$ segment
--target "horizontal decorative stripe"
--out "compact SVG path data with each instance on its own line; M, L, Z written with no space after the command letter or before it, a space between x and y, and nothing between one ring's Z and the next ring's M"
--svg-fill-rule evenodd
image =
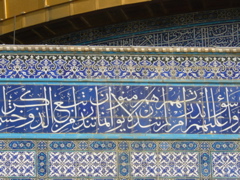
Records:
M35 140L29 139L27 143L35 145L26 150L22 149L27 140L1 140L0 142L0 178L9 179L67 179L76 180L80 178L85 179L129 179L135 180L140 179L148 180L152 179L156 180L160 178L170 178L175 180L184 179L194 179L194 180L219 178L228 179L240 179L239 170L240 149L238 141L204 141L182 140L173 140L169 141L165 140L87 140ZM20 146L13 146L17 144Z
M220 46L224 47L229 46L239 46L239 16L240 8L234 8L232 9L224 9L208 11L188 13L184 14L178 14L170 16L164 16L146 19L120 23L101 27L82 30L73 33L67 34L43 41L42 44L85 44L90 45L94 44L101 45L107 45L130 46L134 45L151 46L194 46L213 47Z
M138 45L145 46L173 46L196 47L239 47L240 43L239 36L239 26L240 24L238 18L236 21L232 20L220 22L204 23L174 27L167 28L163 28L157 27L152 31L146 31L128 34L120 36L116 36L109 37L102 39L97 39L90 41L82 43L81 44L97 45L106 46L134 46Z
M164 134L239 134L240 129L238 116L239 112L240 86L182 86L160 85L145 86L134 84L130 85L71 85L25 85L14 85L6 84L0 86L0 106L1 110L0 115L0 120L1 124L0 129L0 133L71 133L82 134L86 133L101 134L118 133L129 134L129 133Z
M148 46L150 47L142 46L132 46L128 47L120 46L81 46L67 45L69 46L63 45L0 45L0 51L5 52L11 51L10 52L26 53L33 52L31 53L44 52L49 52L47 53L56 52L60 52L64 53L68 52L106 52L104 53L111 52L119 52L117 53L126 52L141 53L145 52L160 53L160 52L167 53L174 53L172 52L181 53L195 53L238 53L240 52L240 48L238 47L181 47L183 46L170 47L166 46L162 47L156 47Z
M194 80L240 80L240 60L239 56L233 55L202 55L192 54L191 56L187 55L116 55L110 55L106 53L104 54L98 54L94 55L90 54L78 55L69 55L65 54L61 55L46 55L42 54L28 55L12 55L8 54L0 55L0 79L7 79L16 78L23 79L58 79L65 80L74 79L78 81L95 79L112 81L113 79L126 81L131 80L147 80L156 81L179 80L183 81Z
M125 134L116 133L112 134L94 134L90 133L78 134L70 134L60 133L56 134L50 133L0 133L0 138L3 139L126 139L131 140L131 139L135 140L142 139L152 139L156 140L161 139L169 139L167 140L175 139L179 140L184 139L189 139L200 140L204 139L209 140L236 140L240 138L240 134L141 134L143 133L137 134L139 133L131 134L127 133Z

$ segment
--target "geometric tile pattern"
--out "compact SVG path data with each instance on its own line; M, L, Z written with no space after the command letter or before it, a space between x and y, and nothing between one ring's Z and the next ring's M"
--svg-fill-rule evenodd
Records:
M131 154L131 159L132 175L138 177L154 177L158 176L163 177L198 177L199 175L199 166L198 153L196 152L163 152L159 153L149 152L135 152Z
M31 79L35 78L48 79L46 78L55 79L150 79L154 80L161 79L179 79L183 80L208 79L223 80L236 79L240 79L240 60L239 56L229 54L228 57L214 53L210 56L201 55L194 53L189 57L185 55L162 55L155 53L149 55L147 54L143 55L139 53L134 54L134 51L131 55L122 53L121 55L117 53L112 55L105 53L100 55L98 54L92 55L94 54L85 53L73 55L65 54L59 55L55 54L51 55L39 55L41 54L23 55L0 54L0 78L12 78Z
M212 163L213 173L213 177L235 177L240 178L240 153L238 152L213 152L212 155Z
M123 46L193 46L212 47L216 46L231 47L235 46L236 47L240 46L239 32L239 20L240 8L235 8L233 9L224 9L200 12L196 12L184 14L180 14L169 16L164 16L142 20L120 23L97 28L93 28L72 33L46 40L41 44L75 44L100 45Z
M34 177L36 174L36 166L35 161L36 157L36 153L32 151L0 151L0 176L3 177Z
M9 145L14 143L23 144L25 140L1 140L4 147L0 152L0 178L4 178L4 180L17 179L30 179L34 178L34 180L47 179L81 180L84 179L100 180L105 179L110 180L121 180L125 179L132 180L184 180L188 179L195 180L214 180L218 179L233 180L240 178L239 166L240 162L240 147L238 141L201 141L181 140L175 141L153 140L149 141L131 140L63 140L59 141L49 140L28 140L28 143L34 144L29 150L22 150L20 146L14 147ZM216 144L222 144L220 149L215 147ZM70 144L64 148L61 144L65 145ZM40 145L45 148L39 148ZM69 150L68 147L74 147ZM59 144L56 146L52 145Z
M114 152L60 152L49 152L49 176L52 177L85 177L89 176L100 177L115 177L117 173L116 169L117 169L116 153Z

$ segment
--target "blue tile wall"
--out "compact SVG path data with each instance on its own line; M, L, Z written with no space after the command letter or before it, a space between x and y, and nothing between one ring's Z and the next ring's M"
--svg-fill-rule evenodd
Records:
M240 80L240 58L238 54L234 54L228 53L228 55L219 53L202 54L198 53L191 53L191 56L187 56L183 53L171 53L173 54L156 53L144 54L132 52L130 56L129 53L111 53L103 52L102 54L86 53L80 53L74 54L64 53L61 55L54 53L51 55L45 55L40 52L27 55L13 55L12 53L2 52L0 55L0 79L9 78L32 79L75 79L80 80L84 79L93 80L112 80L110 79L119 80L184 80Z
M231 180L240 178L239 168L240 160L239 141L146 141L116 140L112 141L86 140L59 141L49 140L28 140L30 144L35 144L28 149L21 149L25 146L26 142L22 140L15 141L9 140L1 142L5 145L0 151L0 177L7 179L63 179L96 179L100 180L107 179L133 179L131 180L170 179L178 180L189 179L199 180L208 179L227 179ZM168 145L167 151L162 149L163 144ZM83 143L88 147L83 150L81 146ZM19 146L13 148L12 144L18 144ZM43 149L41 148L44 142L46 144ZM57 147L52 145L57 143ZM231 147L235 147L233 152ZM216 143L220 144L219 148ZM74 147L71 149L68 147Z
M14 132L16 139L0 140L0 179L27 179L31 180L50 179L69 179L74 180L78 179L113 180L117 179L126 180L163 180L172 179L176 180L191 179L198 180L209 179L239 179L240 158L238 141L208 141L200 139L211 136L230 135L239 136L239 111L240 87L238 83L232 84L213 83L203 84L194 81L239 79L239 57L235 54L204 54L194 54L190 57L183 54L116 54L99 54L79 53L74 55L65 53L58 55L54 52L49 56L39 52L26 55L3 52L0 57L1 76L0 91L0 137L11 137ZM177 141L154 140L142 141L140 137L151 135L157 135L160 140L162 135L170 135L176 137L180 134L190 137L198 134L200 141L181 140ZM84 138L87 133L105 137L105 140L74 140L79 137ZM181 80L190 80L191 83L180 84L158 83L163 79L176 81ZM68 135L77 135L71 140L55 140L50 136L57 133L63 139ZM111 140L113 136L131 135L136 140ZM107 80L116 79L116 83L106 82L90 82L90 80ZM27 136L36 134L40 140L32 140ZM155 83L144 83L143 79L152 80L156 79ZM88 82L80 82L85 78ZM41 139L43 136L48 140ZM74 80L71 84L69 80Z
M10 139L0 140L0 179L6 180L119 180L240 180L240 152L239 141L200 139L212 135L239 135L240 128L239 119L239 113L240 88L239 84L222 83L216 84L203 84L204 81L240 80L240 63L239 54L205 53L191 53L191 55L182 53L102 53L102 54L82 52L71 53L39 52L26 53L22 52L0 52L0 136L16 133L19 139ZM123 23L77 32L45 41L44 44L82 44L124 46L136 45L149 46L200 46L209 47L213 46L236 47L240 46L240 9L227 9L193 13ZM191 136L199 134L200 140L141 140L142 135L148 136L154 134L160 137L170 133L174 138L178 134ZM80 135L89 134L108 135L104 140L97 140L89 139L55 140L50 136L57 133L62 137L69 134ZM133 134L136 140L112 140L111 136L116 134ZM27 135L42 134L49 133L47 139L31 140ZM171 80L175 82L187 80L192 84L170 84L158 83L163 80ZM90 80L102 80L107 82L102 83L90 82ZM140 84L146 80L152 83L155 79L155 84ZM110 83L114 79L118 83ZM74 83L66 82L74 79ZM83 84L81 80L88 80Z
M239 23L240 11L239 7L234 9L225 9L201 12L197 12L156 18L151 19L134 21L111 25L103 27L84 30L44 41L42 44L61 44L100 45L123 46L198 46L209 47L213 46L232 47L240 46L239 31Z
M11 84L0 85L0 100L0 133L74 133L79 134L90 133L107 134L122 133L126 134L133 133L162 134L239 134L240 130L239 117L239 112L240 86L221 85L217 86L211 85L180 85L176 86L172 85L136 85L136 83L123 83L119 85L103 84L105 85L95 85L92 82L91 85L78 84L66 85L49 84L39 85L27 85L21 84L17 85ZM21 149L25 150L33 148L34 144L29 141L22 141L20 145L17 141L13 141L8 145L15 149ZM62 148L71 150L75 148L74 143L59 143L53 142L49 145L54 149ZM197 144L191 143L174 143L173 146L179 150L185 149L190 150L196 149ZM132 144L132 148L144 150L154 150L156 147L152 142L143 147L137 142ZM217 149L222 149L227 148L235 151L236 146L232 143L222 144L217 142L212 145ZM115 145L109 142L104 142L104 144L91 144L90 148L110 148L114 149ZM129 148L127 144L121 143L122 150ZM164 150L168 148L168 144L161 144L161 148ZM84 149L88 147L83 141L80 146ZM47 144L42 143L38 146L44 149Z

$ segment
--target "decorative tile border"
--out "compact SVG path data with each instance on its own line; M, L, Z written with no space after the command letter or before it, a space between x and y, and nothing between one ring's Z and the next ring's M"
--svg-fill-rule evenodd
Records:
M238 37L239 35L239 19L240 11L239 7L234 9L225 9L201 12L197 12L163 17L154 18L145 20L141 20L112 25L80 31L43 41L42 44L77 44L100 45L123 46L141 45L144 46L201 46L208 47L219 46L228 47L239 46L240 41Z
M150 134L180 134L219 135L223 134L230 135L232 134L239 135L240 130L239 121L239 113L240 85L229 86L215 85L165 85L157 84L145 85L136 85L136 83L123 83L120 85L105 84L99 85L92 83L90 85L82 84L52 84L36 85L12 84L8 84L0 85L0 106L1 110L0 115L0 119L1 123L0 130L1 135L15 133L37 133L41 134L48 133L61 133L60 137L73 133L77 135L93 134L106 135L107 133L110 139L112 134L130 134L136 136L141 133ZM26 150L30 149L35 145L28 141L23 141L19 144L13 141L8 145L13 148ZM63 143L58 144L54 142L49 145L53 148L63 148L71 150L75 147L73 143ZM180 150L187 148L186 150L194 150L197 145L192 143L180 144L175 143L174 146ZM143 147L140 143L132 144L132 148L144 150L150 150L156 148L150 143ZM109 147L115 149L114 144L104 142L104 144L90 144L91 149L102 147L102 149ZM223 145L216 142L213 146L217 149L231 148L234 151L236 147L231 143ZM43 142L39 148L43 148L46 146ZM81 147L86 147L83 143ZM167 147L164 144L163 149Z
M240 157L240 153L238 152L212 152L211 157L212 155L212 161L213 177L221 178L228 177L234 177L239 178L240 176Z
M49 152L49 176L52 177L116 177L117 175L117 163L116 152Z
M0 151L0 177L35 177L36 175L36 166L35 162L36 158L36 153L33 151Z
M10 144L16 143L24 145L25 141L8 140L1 143L5 146L0 152L0 178L8 179L75 179L129 179L135 180L138 179L172 179L176 180L183 179L189 179L200 180L207 179L211 180L221 178L232 180L240 177L239 171L240 155L239 141L154 141L108 140L104 141L84 140L63 141L47 140L28 140L35 145L28 150L22 150L20 146L14 149ZM63 144L74 144L74 148L70 150L67 146ZM220 143L223 148L216 148L215 143ZM52 144L57 144L61 146L52 147ZM189 145L195 147L194 149L189 149ZM236 147L234 151L229 145ZM146 147L152 147L143 150Z
M0 54L0 79L10 78L33 79L57 79L74 79L81 80L102 79L112 80L110 79L121 80L169 80L240 80L240 59L238 54L234 55L229 53L222 55L216 55L217 53L198 55L196 51L189 56L185 54L173 55L144 55L140 54L132 55L121 55L117 54L113 55L99 54L94 55L86 54L78 55L74 56L65 54L61 55L44 55L40 54L30 55L22 55Z
M129 34L122 37L115 37L103 39L97 39L94 41L83 43L81 44L87 45L85 44L108 46L134 46L138 45L143 46L177 46L200 47L240 47L239 32L240 23L235 21L235 22L230 21L228 22L224 22L212 23L210 26L208 23L204 24L197 24L194 26L189 25L181 27L166 29L159 29L152 31L148 32L144 32L136 33L129 35Z
M139 152L132 152L131 155L131 167L132 171L131 175L137 177L158 177L156 176L165 177L199 177L199 160L198 153L196 152L162 152L158 153L141 151Z

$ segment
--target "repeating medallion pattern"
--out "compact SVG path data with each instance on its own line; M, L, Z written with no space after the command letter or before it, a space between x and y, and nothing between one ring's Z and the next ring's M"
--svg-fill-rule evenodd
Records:
M140 54L132 55L118 55L120 54L107 55L107 53L101 55L97 54L94 55L90 54L69 55L65 54L61 55L43 55L39 54L29 55L14 55L5 53L0 55L0 78L11 78L32 79L34 78L47 79L124 79L122 80L131 79L148 79L159 80L168 79L178 80L176 79L185 80L211 79L222 80L240 79L240 59L238 55L218 55L213 53L209 56L201 55L194 53L189 57L183 54L175 55L165 55L154 53L150 55L144 55Z
M49 176L52 177L115 177L117 173L116 168L117 168L116 153L114 152L100 152L102 153L94 152L49 152L49 163L50 161L49 168L50 168L49 172Z
M36 156L35 152L29 151L0 151L0 176L3 177L35 177L36 175L36 166L35 162Z
M201 180L206 179L210 180L223 179L234 180L240 178L240 149L238 141L165 141L153 140L149 141L129 140L115 140L111 141L107 140L63 140L59 141L47 140L27 140L30 143L35 145L28 149L23 149L19 146L15 147L9 145L15 143L20 144L26 142L22 140L2 140L1 142L6 145L0 150L0 177L7 180L14 179L29 179L33 180L40 179L67 179L72 180L87 179L98 180L107 179L111 180L120 179L129 179L134 180L138 179L151 180L163 179L184 180L188 179ZM221 147L215 146L221 143Z
M132 162L132 175L138 177L154 177L158 176L163 177L198 177L199 167L198 153L187 152L162 152L157 154L153 152L146 152L142 151L144 152L135 152L131 154L132 158L130 159L132 159L131 164Z
M240 177L240 153L238 152L213 152L212 155L212 163L213 173L213 177Z

